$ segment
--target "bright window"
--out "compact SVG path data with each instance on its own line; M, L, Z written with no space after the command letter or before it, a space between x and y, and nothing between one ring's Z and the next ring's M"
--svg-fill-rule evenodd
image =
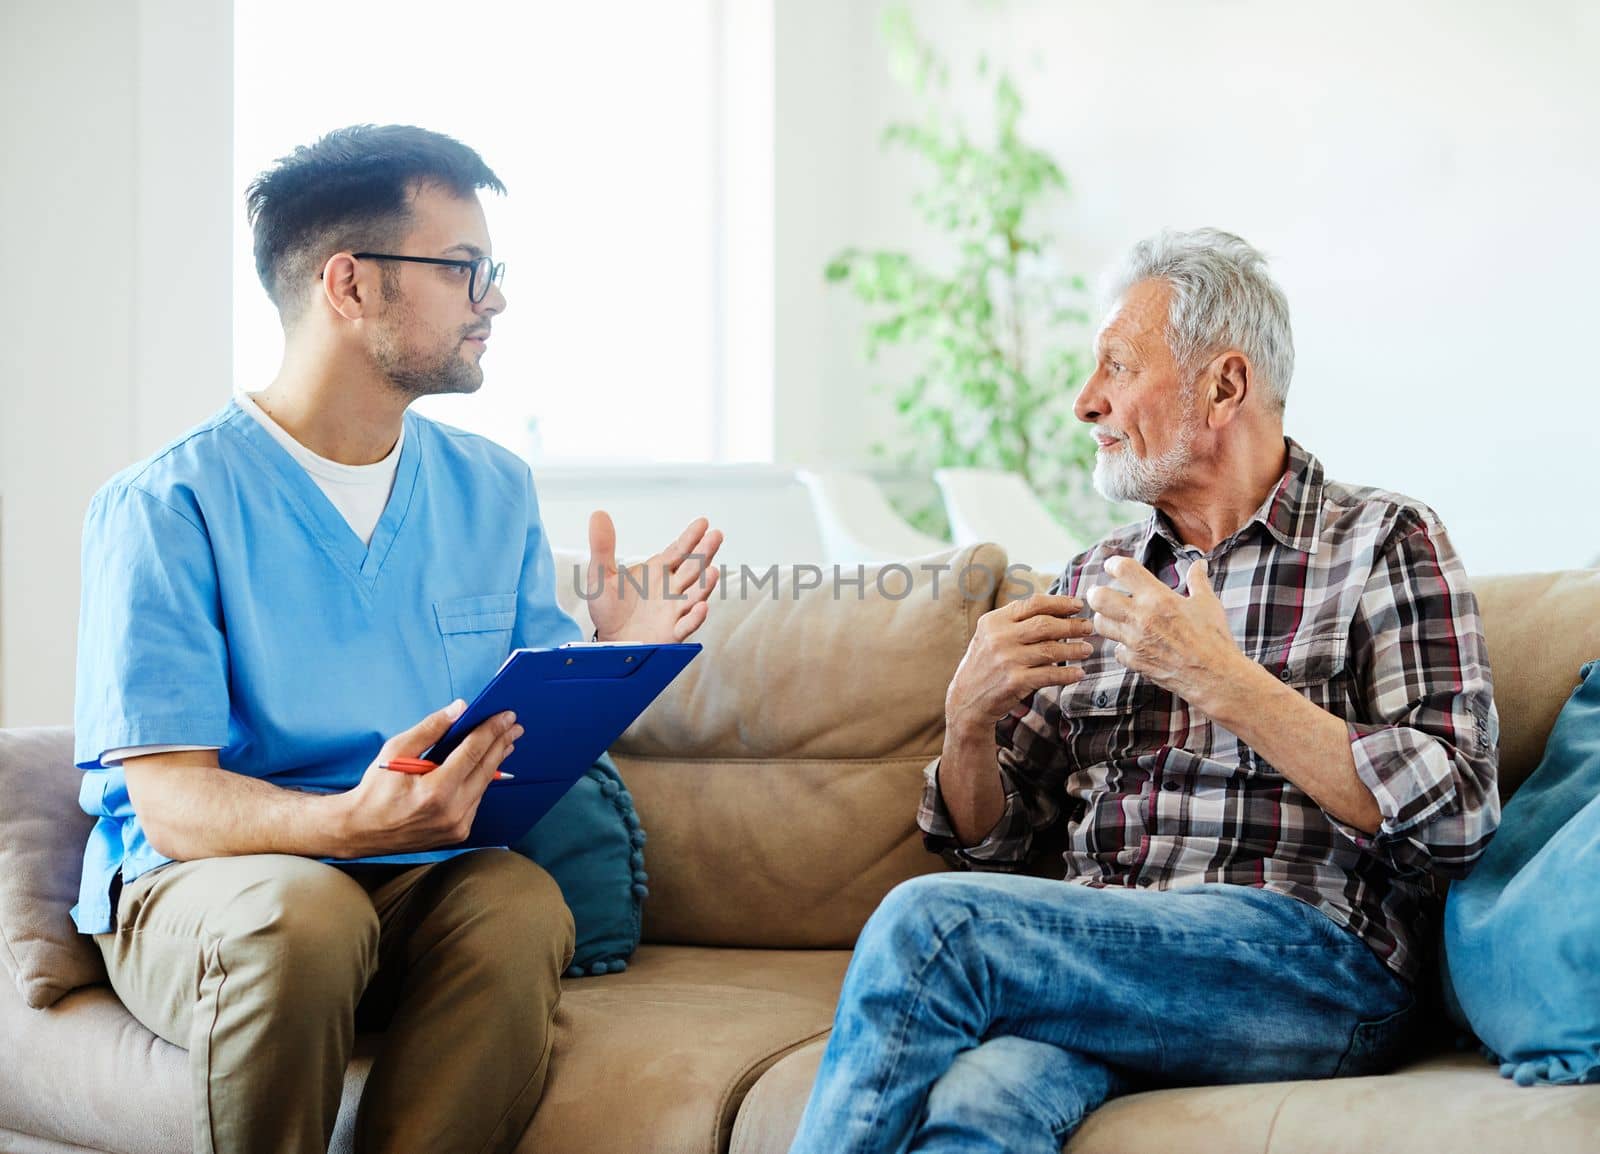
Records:
M722 91L718 0L610 0L604 3L277 0L239 0L235 16L235 185L241 204L236 234L235 375L244 388L261 388L277 370L283 342L275 313L255 277L241 193L256 171L332 128L355 123L411 123L451 134L479 151L509 188L505 198L483 193L497 259L505 261L508 307L484 360L485 386L472 397L428 398L418 408L431 416L489 435L535 463L706 461L761 458L730 443L726 430L720 298L726 298L717 266L727 241L719 232L724 179L718 157Z

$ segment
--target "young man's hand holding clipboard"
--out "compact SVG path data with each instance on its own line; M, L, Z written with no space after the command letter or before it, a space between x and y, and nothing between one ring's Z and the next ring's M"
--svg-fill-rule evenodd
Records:
M382 841L371 845L352 837L351 856L394 854L396 841L417 847L508 845L531 828L700 650L697 644L682 644L706 619L709 595L719 573L711 564L724 539L703 517L694 521L666 549L622 573L615 559L615 528L608 514L597 510L590 520L589 607L603 651L532 649L514 651L473 703L454 702L388 742L349 799L362 810L363 827L383 826ZM530 729L536 736L512 772L500 768L514 757L516 740ZM496 781L502 782L491 796L485 792Z
M469 835L486 790L524 732L513 712L505 711L477 724L452 753L424 774L389 768L395 763L417 758L440 740L467 709L467 703L459 699L385 742L374 762L355 788L342 796L348 800L353 820L348 822L341 857L360 858L378 855L423 851L461 842Z

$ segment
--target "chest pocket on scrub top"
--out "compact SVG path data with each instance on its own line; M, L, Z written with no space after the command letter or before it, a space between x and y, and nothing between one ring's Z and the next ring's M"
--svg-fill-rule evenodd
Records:
M482 690L508 655L516 614L516 593L506 593L441 600L433 604L442 641L453 694L469 702Z

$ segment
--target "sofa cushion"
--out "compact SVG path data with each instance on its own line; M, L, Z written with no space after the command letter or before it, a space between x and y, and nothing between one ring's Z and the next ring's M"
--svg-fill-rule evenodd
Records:
M1265 1154L1418 1154L1422 1151L1497 1151L1548 1154L1580 1154L1595 1151L1600 1130L1600 1086L1542 1087L1532 1093L1502 1079L1475 1054L1439 1054L1387 1075L1281 1084L1290 1090L1278 1106ZM1129 1147L1108 1144L1080 1151L1074 1144L1071 1154L1095 1154Z
M83 851L94 820L77 805L81 774L73 765L72 731L65 727L0 730L0 857L0 962L29 1007L47 1008L72 989L105 980L104 964L93 941L78 934L68 912L76 901Z
M1187 1154L1238 1154L1242 1151L1267 1151L1275 1111L1297 1083L1270 1083L1229 1087L1154 1091L1117 1099L1090 1114L1066 1148L1069 1154L1126 1154L1130 1151L1183 1151ZM773 1066L748 1092L736 1122L730 1154L785 1154L795 1134L825 1047L825 1038L797 1050Z
M1585 662L1600 656L1600 569L1480 578L1472 581L1482 614L1501 725L1499 771L1501 797L1507 800L1537 764L1556 717L1571 689L1573 672Z
M802 1118L828 1039L823 1036L792 1051L772 1065L749 1090L736 1117L728 1154L787 1154Z
M1126 1154L1130 1151L1182 1150L1188 1154L1349 1154L1410 1154L1468 1150L1540 1151L1544 1154L1591 1154L1600 1124L1600 1087L1559 1088L1521 1097L1473 1055L1441 1054L1383 1076L1155 1090L1114 1099L1090 1114L1065 1147L1065 1154ZM820 1040L798 1049L771 1067L749 1091L737 1118L729 1154L784 1154L795 1133L826 1043Z
M618 756L644 824L651 831L650 894L644 913L645 941L772 948L848 948L882 897L902 879L947 868L939 857L924 850L914 817L927 757L802 760L782 765L743 759L693 760Z
M644 946L627 972L568 984L557 1013L554 1057L538 1112L516 1149L527 1154L588 1154L593 1151L673 1151L682 1154L715 1154L726 1149L736 1114L749 1087L780 1057L822 1035L828 1028L849 956L846 952L726 950Z
M1472 1030L1504 1063L1501 1071L1521 1082L1600 1082L1600 889L1594 882L1600 875L1600 660L1584 665L1580 684L1558 716L1543 761L1506 806L1497 833L1471 874L1451 886L1444 918L1445 982Z
M603 755L537 825L513 847L543 867L555 879L574 918L576 941L568 978L622 971L639 943L647 878L644 866L645 835L630 796L612 759Z
M16 1149L6 1132L18 1132L83 1148L130 1154L158 1154L190 1148L189 1083L185 1052L155 1036L133 1018L108 986L101 985L68 993L45 1011L26 1007L12 990L0 990L0 1031L7 1057L0 1083L0 1149ZM10 1054L27 1054L26 1062L11 1061Z
M117 1154L183 1154L192 1149L190 1079L186 1051L159 1038L134 1019L108 985L74 990L43 1012L26 1007L13 990L0 988L0 1037L5 1039L5 1054L27 1054L28 1061L7 1063L0 1081L0 1149L26 1151L108 1151ZM358 1101L381 1038L362 1034L346 1072L343 1097L329 1154L351 1154Z
M598 1150L670 1150L685 1154L715 1154L726 1149L735 1116L750 1085L775 1061L827 1031L849 954L839 951L718 950L646 946L637 953L628 972L568 983L557 1011L554 1057L539 1111L516 1149L541 1154L586 1154ZM0 1081L0 1148L11 1149L10 1131L91 1149L155 1154L188 1150L190 1109L186 1054L157 1038L131 1017L107 986L78 991L43 1013L24 1008L11 990L0 990L0 1035L34 1059ZM351 1150L360 1093L383 1037L363 1035L348 1070L331 1154Z
M712 596L708 620L695 637L706 649L619 740L613 753L700 759L769 759L776 785L787 766L803 760L935 756L942 741L944 692L982 614L991 608L1007 562L998 546L978 545L889 566L844 567L843 578L861 583L834 587L831 569L817 568L818 587L803 567L745 574L733 572Z

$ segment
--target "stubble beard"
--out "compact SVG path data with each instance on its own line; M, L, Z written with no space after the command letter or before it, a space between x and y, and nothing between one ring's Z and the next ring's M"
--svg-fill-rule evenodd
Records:
M481 386L483 377L482 367L462 355L460 341L441 355L432 356L416 353L387 356L381 348L378 355L379 368L394 389L411 400L430 395L475 393Z
M464 327L447 347L423 350L407 348L402 337L416 326L410 305L402 304L374 348L374 357L377 367L395 390L410 402L425 396L447 394L472 394L481 387L483 380L482 366L463 352L463 344L468 333L483 328L477 323ZM400 302L385 291L385 297L393 304Z

